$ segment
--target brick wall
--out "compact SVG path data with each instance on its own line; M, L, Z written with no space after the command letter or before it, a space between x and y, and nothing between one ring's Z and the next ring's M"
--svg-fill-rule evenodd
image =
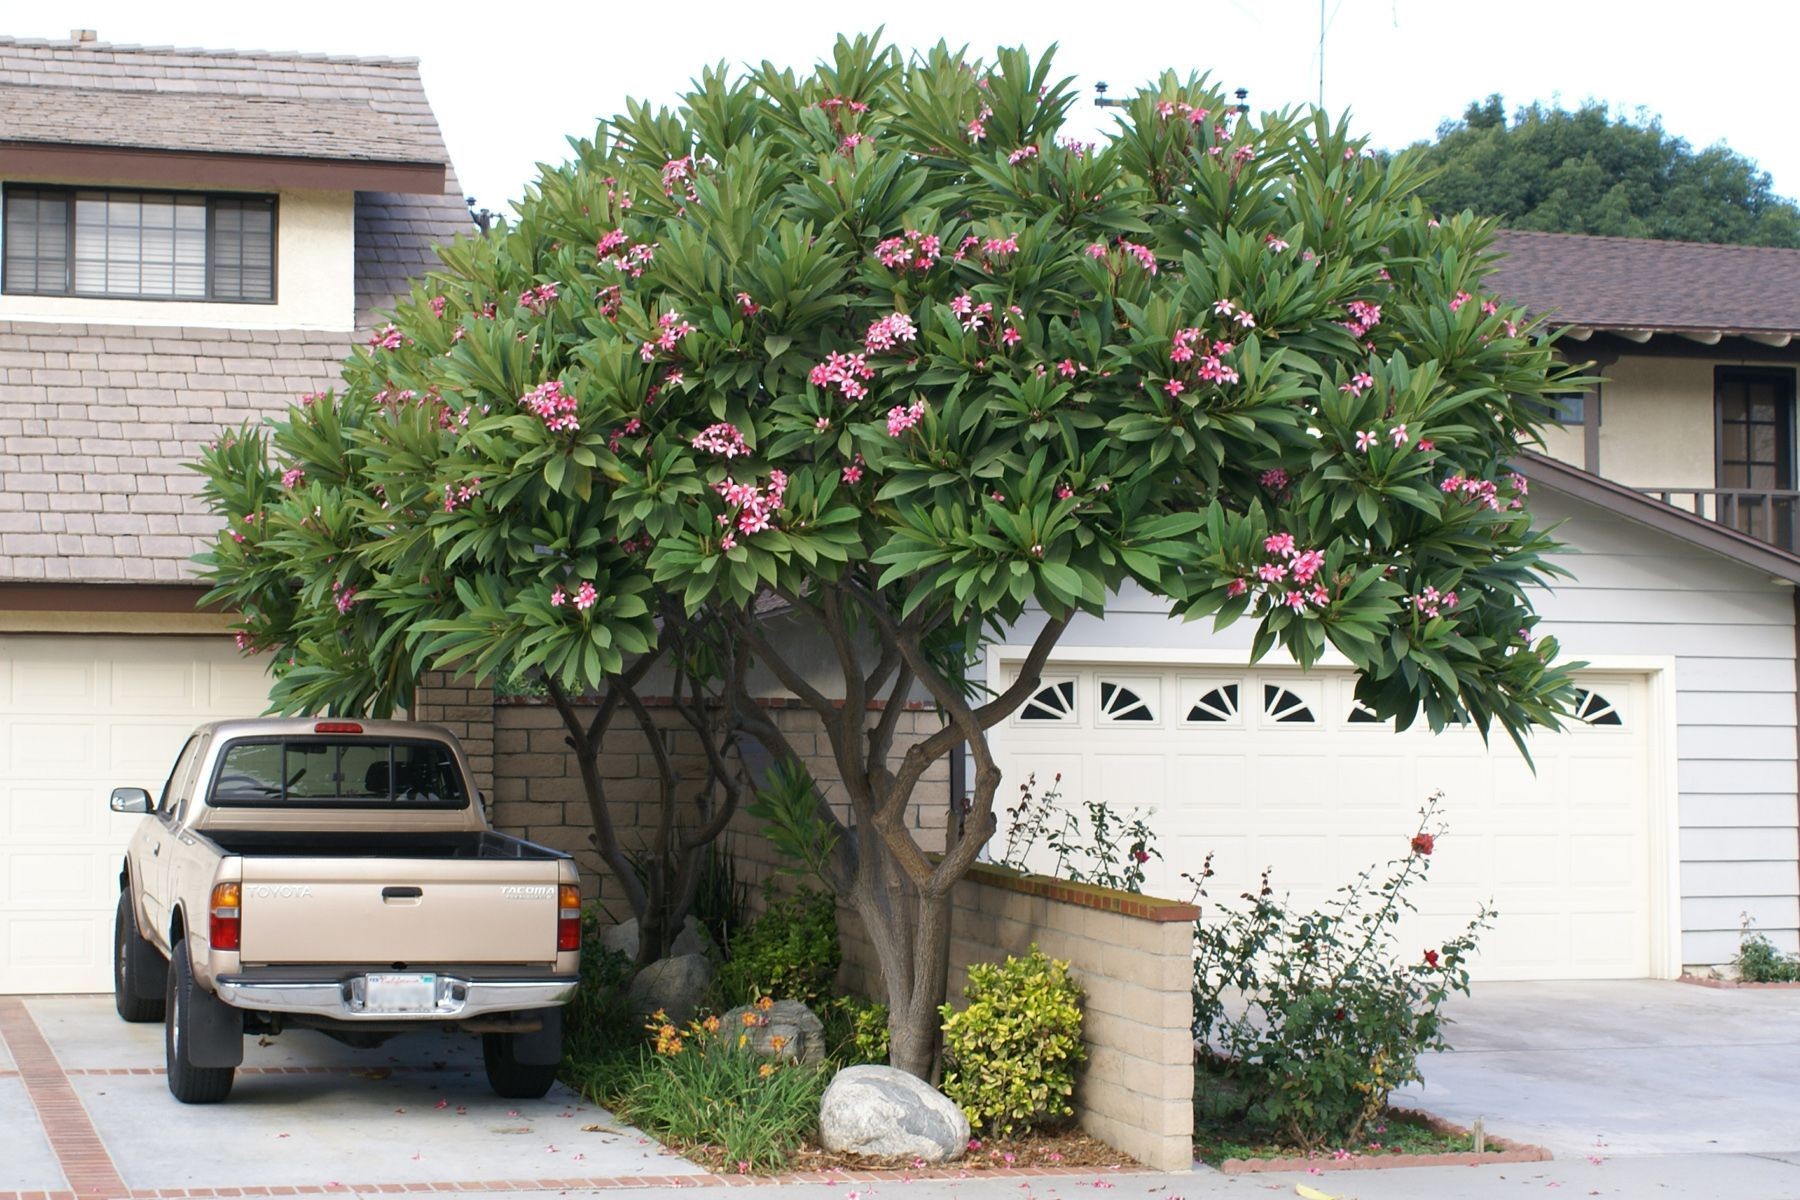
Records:
M433 671L421 676L411 713L412 719L444 725L459 739L473 774L475 785L489 801L489 818L499 824L492 810L495 782L495 714L493 693L489 685L443 671Z

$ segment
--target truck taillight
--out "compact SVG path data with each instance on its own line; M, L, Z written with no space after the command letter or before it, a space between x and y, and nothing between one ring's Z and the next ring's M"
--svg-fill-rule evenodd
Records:
M315 724L314 730L315 734L352 734L359 735L364 732L361 723L337 721L323 721Z
M241 929L241 885L236 882L217 883L212 889L209 916L209 940L213 950L237 951L240 947Z
M558 885L558 898L557 948L559 952L578 951L581 945L581 900L579 887L574 885Z

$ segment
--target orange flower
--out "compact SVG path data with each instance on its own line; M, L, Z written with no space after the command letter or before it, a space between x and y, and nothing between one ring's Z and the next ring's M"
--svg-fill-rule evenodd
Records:
M774 1002L772 998L768 996L762 996L756 1002L756 1007L766 1013L772 1009Z
M767 1078L773 1073L774 1069L773 1064L764 1062L759 1069L759 1078Z
M759 1019L755 1013L749 1012L745 1012L742 1017L742 1023L745 1028L754 1027L759 1023Z
M783 1049L787 1041L782 1035L772 1035L770 1039L770 1045L772 1050L778 1053Z
M715 1016L708 1016L703 1023L704 1030L709 1033L716 1033L720 1027L719 1019Z

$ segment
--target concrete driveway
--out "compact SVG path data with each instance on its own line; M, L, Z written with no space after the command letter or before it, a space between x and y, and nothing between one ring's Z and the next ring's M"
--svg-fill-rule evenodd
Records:
M1445 1010L1455 1023L1447 1033L1453 1048L1420 1064L1426 1083L1410 1087L1397 1098L1462 1124L1481 1116L1490 1132L1549 1147L1558 1159L1673 1154L1746 1154L1793 1162L1800 1153L1800 990L1710 989L1671 981L1477 984L1471 997L1455 997Z
M488 1091L476 1038L438 1033L406 1034L373 1051L352 1050L309 1030L285 1033L265 1046L249 1043L231 1098L218 1106L184 1106L165 1087L161 1025L128 1025L117 1019L110 997L0 997L0 1199L46 1200L60 1192L69 1197L187 1198L512 1190L545 1187L663 1185L702 1171L558 1086L540 1101L506 1101Z

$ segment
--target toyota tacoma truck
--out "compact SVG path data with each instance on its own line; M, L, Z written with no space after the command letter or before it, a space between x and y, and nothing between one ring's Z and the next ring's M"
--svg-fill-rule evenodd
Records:
M372 1047L401 1032L440 1026L480 1035L488 1081L502 1097L535 1098L549 1090L561 1056L561 1005L576 991L581 933L578 875L569 855L491 830L456 738L436 725L392 721L256 719L206 723L188 737L158 798L138 786L113 789L112 811L143 814L123 861L115 929L114 973L116 1010L126 1022L164 1022L168 1088L183 1103L212 1103L228 1096L247 1035L273 1036L292 1028L313 1028L355 1047Z

